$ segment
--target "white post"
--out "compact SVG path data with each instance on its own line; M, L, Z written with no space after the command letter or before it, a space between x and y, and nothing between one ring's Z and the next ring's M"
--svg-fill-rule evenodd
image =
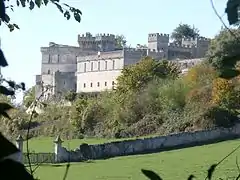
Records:
M54 140L55 148L55 162L60 162L61 161L60 154L61 153L60 150L62 146L63 141L61 139L59 135L58 135L56 139Z
M24 140L22 136L20 135L19 135L16 140L16 146L20 151L19 155L18 156L19 163L20 162L24 163L23 162L23 142Z

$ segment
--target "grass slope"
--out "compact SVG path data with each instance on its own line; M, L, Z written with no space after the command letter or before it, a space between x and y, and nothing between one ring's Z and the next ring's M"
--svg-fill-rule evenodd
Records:
M67 179L70 180L95 180L100 179L109 180L120 179L125 180L129 179L134 180L147 180L140 172L141 168L151 169L159 173L164 180L187 179L188 175L193 174L197 176L197 179L201 179L205 178L207 170L211 164L216 163L219 161L240 144L240 140L235 140L215 144L172 151L154 154L114 158L107 160L103 160L81 163L72 163L69 172ZM222 163L217 169L214 175L214 179L223 178L221 179L232 178L238 175L238 172L236 164L236 156L238 156L240 151L237 151ZM62 180L65 170L65 165L56 166L44 165L37 170L36 175L42 180ZM240 163L240 156L239 161Z

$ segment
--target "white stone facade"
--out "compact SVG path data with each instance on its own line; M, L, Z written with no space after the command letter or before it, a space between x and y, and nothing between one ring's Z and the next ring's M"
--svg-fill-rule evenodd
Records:
M117 51L96 53L96 55L91 55L82 57L78 57L77 64L77 93L84 92L97 92L106 90L110 90L116 87L117 83L117 77L121 74L121 70L128 65L137 63L141 58L147 55L148 50L134 49L129 48ZM155 52L154 57L158 59L162 59L164 55L163 53Z

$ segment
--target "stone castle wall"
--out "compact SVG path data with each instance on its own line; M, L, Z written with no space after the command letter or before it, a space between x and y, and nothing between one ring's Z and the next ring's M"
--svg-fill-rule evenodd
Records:
M169 43L169 34L152 33L148 35L148 50L146 49L125 48L122 50L115 50L115 36L111 34L101 34L94 36L87 32L86 35L79 35L78 37L79 47L58 44L51 42L48 47L41 47L42 57L42 64L41 75L37 77L45 84L55 81L57 84L59 81L58 91L66 89L66 86L61 86L67 78L71 83L71 90L74 83L80 88L76 88L79 92L83 90L87 91L91 89L83 89L83 87L87 86L85 81L87 81L88 85L93 87L92 83L97 84L96 89L92 88L92 91L112 88L112 84L109 82L116 82L116 79L121 69L128 65L137 63L141 58L147 55L159 60L164 58L165 59L174 60L178 58L182 59L191 58L198 58L204 56L208 47L209 40L205 38L189 39L182 39L182 46L177 46ZM59 78L52 75L57 71L66 73L66 77L62 76L63 81L53 78ZM78 78L68 78L67 73L75 73ZM41 88L37 84L36 94L41 94ZM104 51L98 54L99 49L100 50ZM104 87L98 84L104 84ZM55 94L55 91L51 92Z
M76 92L76 77L75 72L55 72L54 75L53 80L54 90L54 94L58 95L62 95L67 92L70 91Z

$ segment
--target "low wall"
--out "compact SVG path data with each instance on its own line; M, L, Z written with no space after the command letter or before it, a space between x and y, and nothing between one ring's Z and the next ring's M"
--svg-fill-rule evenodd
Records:
M103 159L117 156L121 156L159 152L171 149L187 147L211 143L223 140L232 139L240 137L240 123L231 128L221 128L205 131L199 131L190 133L186 132L178 134L174 134L166 136L157 137L141 139L133 140L129 140L118 142L107 143L103 144L95 145L82 144L80 147L73 151L69 151L65 148L60 146L59 150L58 155L59 162L67 162L69 161L74 162L78 162L93 159Z
M55 154L53 153L29 153L30 161L32 164L45 163L55 163ZM24 164L28 164L29 163L27 155L27 153L23 153L23 162Z

